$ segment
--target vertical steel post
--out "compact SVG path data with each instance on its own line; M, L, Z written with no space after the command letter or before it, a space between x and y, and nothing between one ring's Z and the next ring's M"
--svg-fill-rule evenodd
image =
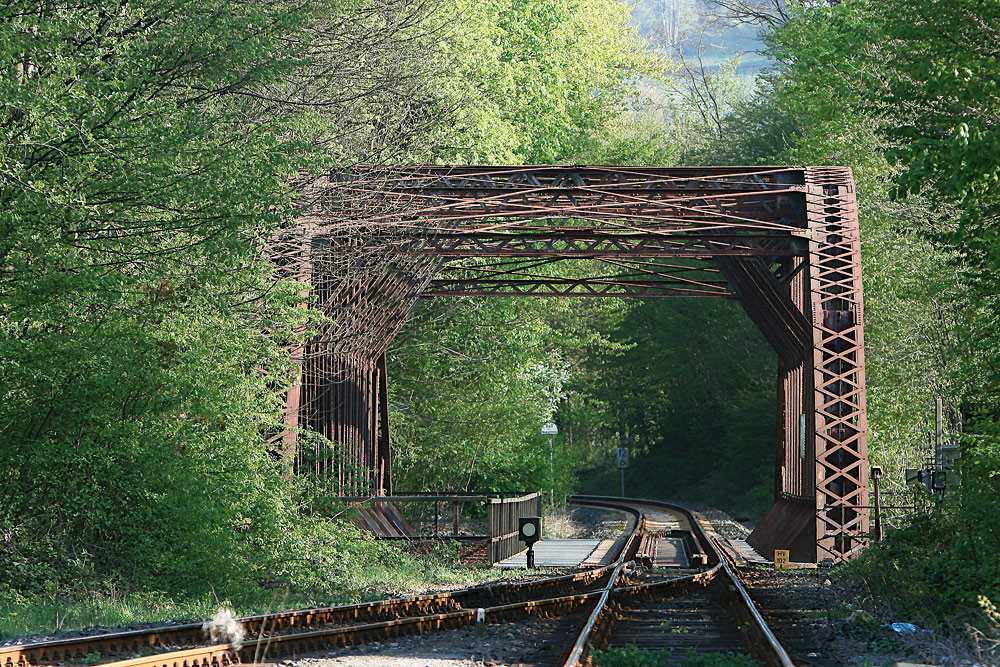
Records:
M818 561L827 558L837 563L853 556L865 546L869 537L867 424L866 411L860 233L853 180L849 169L833 167L809 167L806 172L810 283L812 305L813 385L815 416L816 541Z
M873 506L874 514L873 518L874 526L874 541L882 541L884 537L882 523L880 497L880 492L881 468L873 469L871 477L873 488Z
M550 495L550 506L554 508L554 465L553 442L553 435L548 435L549 443L549 457L550 469L549 473Z
M487 529L489 562L491 565L497 562L496 553L496 548L497 544L495 540L498 534L497 529L497 518L495 515L495 504L493 499L488 498L486 502L487 506Z
M378 488L383 495L392 495L389 405L388 406L387 371L386 355L384 351L377 359L377 368L379 380L378 387L378 399L379 419L377 464Z
M935 399L935 445L934 466L937 467L943 466L943 447L944 443L943 410L943 400L940 396Z

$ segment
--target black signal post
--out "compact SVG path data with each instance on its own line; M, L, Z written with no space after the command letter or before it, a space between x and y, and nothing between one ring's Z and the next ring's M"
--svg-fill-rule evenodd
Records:
M541 517L533 516L535 517L521 517L518 521L518 538L527 545L527 552L526 556L528 569L535 569L533 546L540 538L540 527Z

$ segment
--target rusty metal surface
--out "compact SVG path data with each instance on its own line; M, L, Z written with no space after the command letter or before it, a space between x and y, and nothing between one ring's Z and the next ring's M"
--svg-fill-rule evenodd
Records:
M807 198L811 238L809 259L811 283L814 419L818 559L829 558L837 562L858 553L869 541L868 465L860 238L857 204L850 169L830 167L813 167L806 170Z
M521 583L504 583L481 585L458 591L328 608L275 613L239 619L249 637L283 634L329 626L338 627L338 637L351 637L350 626L365 625L383 629L399 626L385 623L403 618L435 616L459 610L515 605L560 598L571 598L605 585L614 567L605 566L571 574ZM196 664L209 664L217 660L236 660L238 655L219 646L155 655L172 646L191 646L206 642L200 622L181 625L5 647L0 648L0 667L39 667L84 661L87 655L101 655L104 663L109 658L152 652L141 664Z
M642 628L652 623L656 624L655 641L640 646L644 648L692 648L676 641L673 633L664 631L664 623L682 631L691 626L691 615L704 617L714 634L702 635L697 650L710 652L730 650L742 646L750 649L760 664L776 667L794 667L790 658L762 617L740 581L694 515L684 508L670 503L646 500L615 500L584 496L574 496L569 498L574 503L629 507L643 512L642 525L649 523L647 515L666 512L680 516L689 528L698 547L707 557L706 569L694 574L639 584L620 582L616 576L612 578L566 657L562 667L580 667L591 664L590 653L591 648L603 648L630 639L635 643L638 636L643 637ZM715 602L711 602L703 593L710 588Z
M285 457L294 460L294 469L326 481L337 494L391 494L385 351L420 297L486 295L584 297L708 297L737 299L779 357L775 468L777 500L811 504L814 521L794 538L814 544L805 560L848 559L865 544L868 525L862 298L857 210L850 169L831 167L703 167L389 166L361 167L333 174L313 187L314 200L301 221L302 239L286 239L277 254L284 271L312 283L310 306L327 316L318 336L301 349L301 386L287 392L288 429L281 437ZM761 530L755 538L762 551L786 547L778 530ZM324 434L334 445L296 443L295 425ZM587 270L569 275L558 267L568 261L588 261Z
M416 532L399 512L391 502L373 502L369 505L352 507L349 513L349 519L357 525L381 537L398 538L411 538L416 537Z
M201 630L198 624L0 649L0 665L7 667L59 665L97 653L113 660L115 655L130 656L122 661L105 663L123 667L192 667L276 661L408 634L440 631L477 623L478 609L485 609L486 623L514 622L528 615L572 614L583 613L580 636L567 638L566 664L579 664L595 641L605 640L613 623L616 597L624 604L641 598L651 599L686 583L711 581L726 569L693 516L681 518L691 526L712 562L706 571L674 581L635 586L621 580L637 550L640 537L638 530L630 531L615 564L575 574L519 584L494 584L448 593L325 609L291 612L241 619L250 639L240 645L222 644L135 656L135 652L179 643L200 643L192 634ZM673 512L680 509L666 504L592 498L578 498L580 503L601 505L634 513L647 512L652 507ZM765 664L791 664L765 659ZM642 518L633 528L641 528L646 522Z
M462 609L454 611L409 618L402 618L341 628L326 629L248 640L239 645L227 644L183 650L108 663L117 667L192 667L200 665L206 667L223 666L231 664L256 664L287 659L404 635L449 630L477 624L478 609ZM513 603L484 609L486 622L504 622L530 615L558 613L563 614L573 613L592 603L599 593L584 593L576 595Z
M780 497L746 540L760 555L769 560L773 560L775 548L790 550L790 560L797 562L814 562L816 550L815 525L817 515L814 503L809 501L795 501Z

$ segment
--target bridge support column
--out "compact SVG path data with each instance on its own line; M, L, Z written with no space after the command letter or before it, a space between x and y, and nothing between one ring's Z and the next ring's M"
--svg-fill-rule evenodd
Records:
M770 558L774 549L790 549L792 560L810 562L831 559L835 564L856 555L868 542L868 456L864 366L863 307L858 213L850 169L814 166L805 170L806 235L808 239L808 258L797 258L782 297L801 314L805 327L778 338L769 337L779 356L779 380L778 431L775 472L776 503L747 540L765 556ZM747 309L766 335L768 330L755 310L749 289L742 291L741 299L752 304ZM800 352L788 353L796 339Z
M868 461L860 239L857 204L850 169L812 166L806 170L807 204L810 237L809 262L811 286L813 394L815 406L816 518L817 559L839 562L857 554L869 542Z
M384 354L376 356L323 353L314 343L309 349L302 388L302 418L310 429L326 437L332 446L300 440L296 460L296 469L303 474L312 474L328 483L334 492L341 495L385 495L391 492L391 470L389 452L387 389Z
M384 352L377 360L376 369L378 376L377 384L378 388L377 403L377 411L379 418L377 468L377 482L376 495L392 495L390 432L388 398L388 382L386 356Z

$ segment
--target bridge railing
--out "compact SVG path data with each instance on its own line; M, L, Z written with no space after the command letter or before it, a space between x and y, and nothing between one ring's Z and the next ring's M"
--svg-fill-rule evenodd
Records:
M485 546L485 559L490 565L517 554L523 547L517 539L518 519L522 516L541 516L541 493L535 492L526 494L428 493L405 493L389 496L343 496L330 499L355 507L352 519L358 525L374 533L381 539L406 539L410 540L453 539L470 546L478 543Z
M490 564L504 560L520 552L524 548L518 539L518 519L527 516L540 516L542 500L539 491L517 497L505 498L492 498L487 501L487 530L489 537L488 551Z

